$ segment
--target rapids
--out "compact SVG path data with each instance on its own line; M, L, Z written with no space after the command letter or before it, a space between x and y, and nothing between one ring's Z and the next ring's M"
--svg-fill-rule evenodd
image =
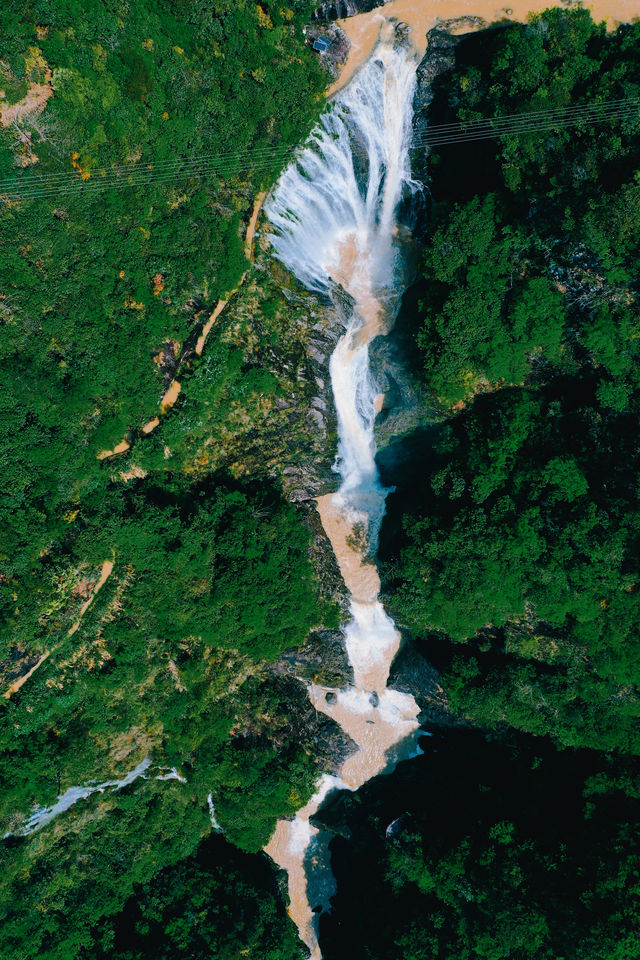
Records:
M418 708L412 696L387 688L390 665L399 647L400 635L378 598L381 583L374 562L387 491L382 487L375 462L374 422L381 403L369 367L369 342L390 331L407 281L406 232L398 223L399 203L420 189L412 178L409 158L417 61L414 51L389 22L384 24L375 53L327 109L294 162L283 173L264 208L274 230L270 237L274 253L309 290L331 297L347 295L351 310L346 331L335 348L329 365L337 414L339 439L335 468L341 479L338 492L318 499L318 509L351 597L351 619L344 631L346 648L354 673L354 686L346 690L332 690L312 684L308 693L316 709L334 718L359 748L345 760L338 777L323 776L313 797L293 820L280 820L266 851L289 874L289 911L314 960L321 958L316 926L317 911L327 903L310 903L309 880L326 867L318 853L317 830L310 821L331 789L355 789L394 763L417 752Z

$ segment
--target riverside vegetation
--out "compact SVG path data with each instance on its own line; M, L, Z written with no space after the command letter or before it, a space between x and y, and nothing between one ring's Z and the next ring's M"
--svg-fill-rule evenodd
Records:
M301 141L317 114L327 79L301 38L314 4L191 0L65 3L7 0L0 11L0 89L14 106L50 77L47 106L0 130L0 176L13 179L75 171L79 188L111 165L244 150L248 169L95 193L70 191L0 204L0 297L4 382L0 401L5 499L2 552L3 692L32 673L1 705L0 953L9 960L216 956L293 960L304 955L261 849L278 818L300 809L327 763L303 687L270 669L282 651L302 645L312 629L337 623L335 604L310 560L311 530L283 495L286 464L316 456L327 436L298 416L312 396L305 356L309 310L289 295L283 271L252 268L196 359L192 345L216 302L236 287L248 268L242 241L255 196L280 172L275 150ZM394 775L340 798L353 839L332 843L339 894L321 933L326 960L476 960L638 957L638 699L637 314L640 207L637 121L625 120L475 144L473 164L461 147L440 148L430 159L435 207L426 228L421 310L411 321L424 382L441 414L390 500L382 537L386 604L440 669L453 714L487 734L447 733ZM436 81L430 119L445 122L639 95L638 25L607 35L583 10L560 10L460 41L453 70ZM39 831L23 836L33 807L50 805L71 786L122 777L148 756L152 764L136 782L80 801ZM176 404L147 437L140 428L160 413L160 397L178 373L183 387ZM364 884L371 909L354 911L350 893ZM209 794L226 839L212 835ZM123 456L97 458L125 438ZM386 824L405 814L386 839Z
M461 179L464 149L450 146L433 158L435 210L424 260L425 291L417 338L424 357L426 383L434 389L444 417L430 438L428 455L413 474L410 511L402 511L406 490L390 500L390 511L401 525L398 558L388 572L395 577L395 602L403 617L419 634L434 629L461 643L447 678L451 695L459 709L483 724L504 722L532 733L550 734L561 744L637 753L640 747L638 556L637 449L635 434L640 403L638 313L640 198L638 117L629 120L514 137L477 145L478 163ZM640 94L639 26L633 24L609 36L583 11L552 10L524 25L500 29L460 43L453 75L445 77L431 109L448 118L490 116Z
M414 959L639 957L638 758L640 751L639 512L638 493L640 190L638 115L626 121L588 124L435 149L431 162L434 211L427 232L420 311L413 319L417 361L442 418L425 432L390 499L383 539L388 603L397 620L411 627L418 648L441 668L452 711L459 721L486 729L487 745L449 735L414 768L418 784L404 805L400 773L389 819L380 818L375 799L363 815L368 841L350 843L350 867L339 861L336 923L349 924L339 892L350 887L341 870L372 878L369 917L393 912L398 924L352 929L353 957ZM462 40L455 48L455 65L437 80L429 117L438 122L502 116L640 95L639 27L635 23L608 34L582 9L553 9L525 24L501 27ZM370 840L401 812L407 813L388 842Z
M35 199L0 202L0 311L3 375L1 414L4 501L0 582L2 614L1 688L0 711L2 824L0 953L7 959L113 956L190 956L195 948L220 956L299 957L300 946L273 886L273 872L255 857L278 819L306 801L325 762L310 734L313 711L300 685L268 669L283 650L300 646L313 626L336 626L336 611L311 566L309 525L284 498L275 467L263 453L261 434L288 444L293 457L308 445L301 425L283 436L277 404L294 391L306 400L300 316L265 272L250 271L235 301L211 331L201 360L194 357L194 340L215 303L238 285L249 265L242 247L254 198L280 171L277 151L302 140L319 109L327 77L303 40L301 27L313 13L311 2L151 0L143 3L7 1L0 12L0 104L21 105L36 84L51 86L45 108L24 113L0 130L0 193L19 176L21 184L74 172L78 182ZM245 166L205 176L177 172L167 182L90 192L101 168L242 152ZM38 832L22 836L30 814L75 785L121 778L148 756L153 764L135 783L83 799ZM160 399L178 370L183 383L179 400L148 437L139 428L160 413ZM247 854L211 837L209 794L227 838ZM98 458L127 437L127 456ZM101 569L109 576L95 593Z

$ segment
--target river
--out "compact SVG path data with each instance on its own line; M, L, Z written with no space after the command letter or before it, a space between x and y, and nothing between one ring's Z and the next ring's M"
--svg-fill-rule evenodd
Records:
M314 960L322 957L317 937L317 915L328 902L313 902L309 891L312 874L327 868L318 851L317 830L309 820L334 788L354 790L392 764L417 752L418 708L412 696L387 687L390 666L400 644L400 634L379 599L380 582L375 563L378 537L388 491L382 486L375 461L374 421L381 402L371 375L368 344L375 337L387 333L393 325L407 281L407 232L398 222L399 205L421 189L412 179L409 155L418 53L389 21L382 28L375 53L331 103L294 162L286 169L264 207L273 228L271 239L274 253L309 290L332 297L348 295L351 306L347 329L336 346L329 365L337 414L339 441L335 469L341 479L338 491L318 499L318 510L350 595L350 620L344 630L346 650L354 673L354 686L343 690L310 685L308 693L317 710L333 718L357 745L358 750L346 759L337 777L323 776L311 801L291 820L280 820L266 851L288 873L289 911Z

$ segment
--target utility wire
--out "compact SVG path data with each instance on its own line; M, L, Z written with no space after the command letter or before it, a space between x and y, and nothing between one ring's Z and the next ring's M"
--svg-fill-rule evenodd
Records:
M236 154L233 163L228 160L224 162L217 157L212 160L194 158L156 169L152 164L144 167L133 165L125 168L132 173L114 177L98 177L96 173L88 180L79 180L76 175L71 175L67 182L46 186L47 181L15 191L21 199L35 198L55 194L62 194L81 189L86 193L97 192L113 187L144 185L148 183L166 183L176 178L176 174L193 175L212 173L228 174L246 169L256 169L268 167L294 153L296 147L287 147L246 154ZM557 121L553 119L531 123L514 125L493 130L478 127L474 130L460 132L456 135L439 136L437 127L413 141L412 147L422 146L438 146L473 140L479 140L518 133L537 132L555 127ZM594 116L592 112L562 118L566 126L573 126L585 123L601 122L605 120L633 118L639 109L634 105L606 109L600 108Z
M435 125L429 128L428 137L461 132L468 133L479 132L485 129L499 129L506 126L510 128L514 124L526 124L541 118L551 121L577 114L585 117L609 110L640 105L640 99L619 99L593 104L507 115L470 121L463 121ZM124 175L129 171L160 170L179 168L189 164L198 164L212 160L211 154L176 161L172 160L133 162L114 165L108 168L98 168L92 172L92 176L110 174L115 176ZM33 171L29 176L30 181L36 183L46 183L68 179L78 180L78 175L72 171L65 171L55 174L39 174ZM223 151L215 154L213 159L217 162L224 163L242 159L246 156L246 152ZM274 151L270 146L251 150L252 156L271 155ZM11 186L17 182L17 177L0 178L0 187Z
M0 200L13 201L62 196L80 192L88 195L112 189L170 183L184 177L215 176L230 176L244 172L270 168L306 149L313 149L314 139L313 134L303 147L264 147L242 152L225 152L175 160L121 164L91 171L91 178L83 179L75 172L46 175L32 174L23 178L0 178ZM560 124L570 127L637 118L640 113L640 98L628 98L543 111L536 111L470 121L435 125L411 142L411 148L443 146L515 135L533 134L553 129Z
M429 128L428 137L435 135L440 136L450 132L455 133L462 131L466 133L478 132L485 128L490 129L498 129L505 126L527 124L541 118L551 121L577 114L585 117L608 110L640 105L640 98L633 99L626 98L616 100L604 101L590 105L581 104L577 106L507 115L470 121L459 121L452 123L434 125ZM99 168L93 171L93 176L105 174L122 175L132 170L138 171L148 169L158 170L182 167L186 164L198 164L212 160L211 154L176 161L172 160L136 162L114 165L108 168ZM78 178L72 170L55 174L40 175L34 172L29 175L33 182L47 182L61 179ZM242 159L246 156L246 152L222 151L214 155L213 159L217 162L224 163ZM271 155L274 151L270 146L251 150L252 156ZM0 186L10 185L18 181L16 177L0 178Z
M207 172L218 169L225 174L228 170L261 167L293 152L295 147L262 148L251 151L249 162L247 153L219 154L214 157L199 157L177 161L162 161L154 163L120 165L112 168L93 171L91 179L82 180L73 172L45 177L31 176L27 187L20 190L15 187L16 178L0 180L0 187L28 198L30 191L54 189L71 184L75 190L79 185L85 189L110 186L131 174L125 185L164 180L167 173L197 171ZM557 119L563 119L566 124L601 121L608 119L633 115L640 100L603 103L587 108L570 108L564 111L540 111L534 114L519 114L517 123L509 123L510 118L499 118L472 122L468 124L442 124L432 128L422 137L415 140L412 145L438 145L539 130L548 129L556 125Z
M575 115L547 121L542 119L533 123L513 125L508 127L497 127L493 129L484 129L476 131L466 131L462 128L458 134L427 134L425 138L425 146L438 146L471 141L476 141L514 135L532 133L554 129L561 119L563 126L572 127L603 122L607 120L632 119L638 116L640 111L639 105L625 108L612 109L591 114Z
M470 130L502 124L509 125L514 122L535 120L541 118L560 118L578 113L586 113L599 110L640 104L640 98L622 98L613 100L595 102L591 104L581 103L572 107L562 107L522 113L501 115L494 117L481 118L476 120L460 121L444 124L435 125L431 129L443 133L447 131L457 131L461 129Z

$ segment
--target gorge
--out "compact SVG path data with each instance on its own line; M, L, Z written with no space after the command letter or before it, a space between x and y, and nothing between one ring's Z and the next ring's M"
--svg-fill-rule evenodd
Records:
M326 0L208 0L7 2L0 11L0 108L0 168L0 295L5 389L1 420L5 504L1 569L0 956L5 960L446 960L640 958L640 653L639 490L640 332L640 0L599 0L547 9L543 0Z
M270 238L275 254L308 289L328 299L347 298L348 326L331 356L330 373L338 421L339 443L335 467L341 482L337 492L319 497L318 510L350 595L350 620L343 633L354 676L354 687L336 690L312 683L307 690L316 709L334 719L358 747L343 763L338 777L324 774L313 797L292 820L280 820L266 851L289 873L290 913L314 959L321 957L314 924L314 907L307 894L310 845L318 831L309 821L332 789L357 789L387 766L415 753L418 708L412 696L387 687L390 665L399 648L400 635L378 598L380 583L374 560L387 491L381 484L375 461L374 422L383 397L377 393L369 365L369 342L391 329L407 279L411 243L408 228L399 222L398 211L402 199L408 208L422 188L412 178L409 158L416 77L417 55L401 29L386 21L373 56L326 111L294 163L282 175L264 209L275 230Z

